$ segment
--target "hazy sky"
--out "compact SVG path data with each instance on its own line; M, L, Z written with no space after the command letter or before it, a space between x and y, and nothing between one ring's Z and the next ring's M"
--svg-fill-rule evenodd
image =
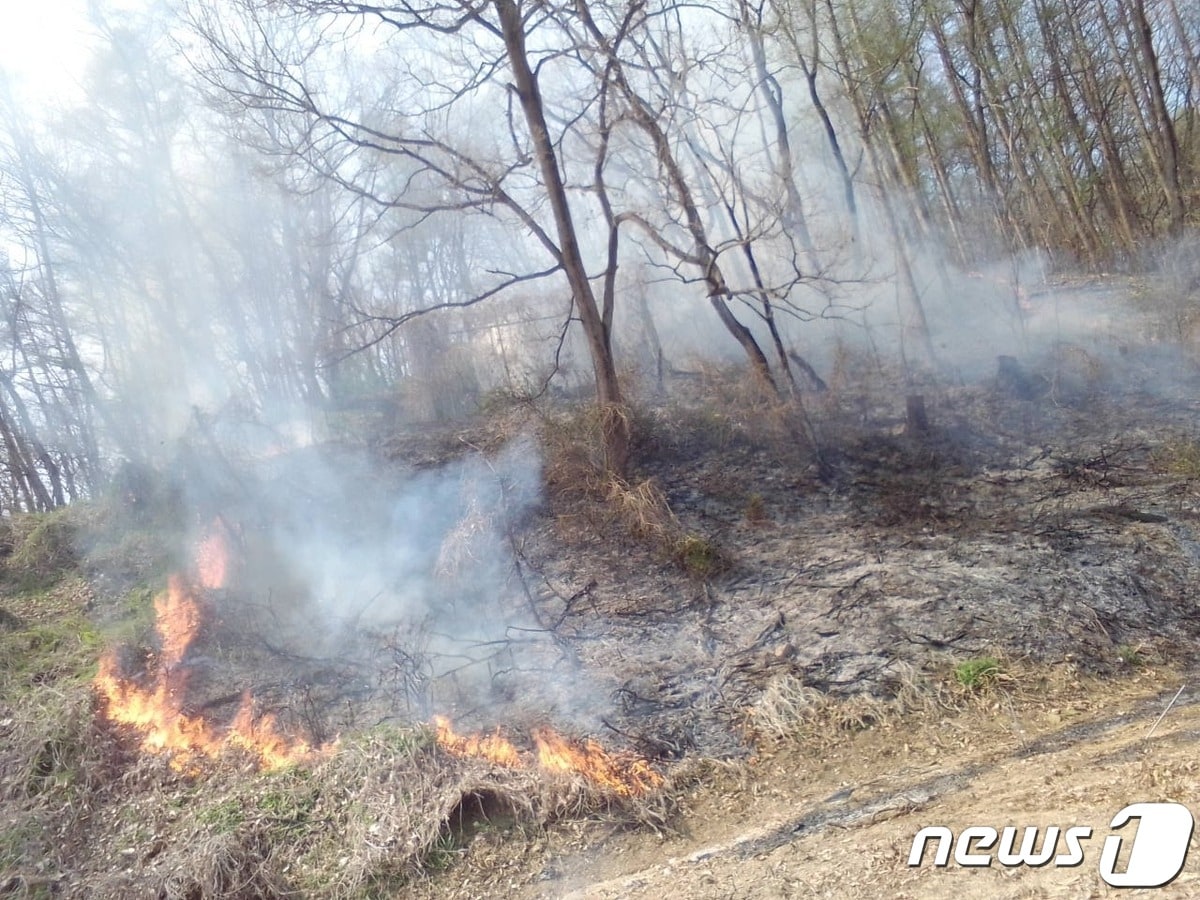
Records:
M91 44L86 0L0 0L0 69L10 77L15 93L23 99L44 102L68 99L78 95L83 64ZM118 0L104 3L104 7L116 10L133 8L145 4L136 0Z

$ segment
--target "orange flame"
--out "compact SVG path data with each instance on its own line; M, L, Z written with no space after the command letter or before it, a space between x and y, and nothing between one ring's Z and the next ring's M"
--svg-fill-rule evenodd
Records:
M481 736L461 736L453 731L450 721L442 716L434 716L437 743L453 755L463 757L479 757L500 765L513 768L521 768L522 762L515 746L503 737L498 727L493 735Z
M241 704L225 738L225 744L242 748L259 756L264 767L268 769L277 768L303 760L321 751L312 747L306 741L289 739L277 732L275 715L269 714L255 719L252 696L247 692L243 695Z
M536 749L535 758L537 767L549 773L579 776L620 796L640 796L662 785L664 779L645 760L629 754L611 753L592 739L577 744L547 728L533 730L532 737ZM525 768L528 764L513 744L504 737L499 728L491 735L459 735L453 729L449 720L442 716L435 716L436 742L453 756L480 758L509 768Z
M210 590L216 590L224 587L227 579L231 556L230 539L227 528L218 517L210 526L208 531L198 544L195 555L195 566L200 587Z
M594 740L588 739L578 746L547 728L539 728L533 732L539 765L547 771L576 774L621 796L640 796L663 784L663 778L652 769L646 760L627 754L614 754L607 751Z
M198 756L216 757L229 748L239 748L257 757L260 765L268 769L299 762L329 748L314 748L304 741L291 741L278 733L274 716L255 717L252 696L245 694L238 712L226 730L217 728L204 719L184 712L187 672L183 664L188 649L200 629L202 615L193 587L180 575L172 575L166 591L155 599L156 627L162 646L151 672L152 683L145 687L121 676L115 652L103 656L93 686L104 701L105 715L114 723L132 726L142 733L141 748L147 752L171 754L171 767L184 772ZM211 531L198 548L196 567L202 585L212 589L222 585L228 569L228 545L223 528Z
M201 619L199 608L182 577L176 574L168 579L168 590L155 598L156 627L162 644L159 660L159 668L168 673L182 662L188 648L198 633Z

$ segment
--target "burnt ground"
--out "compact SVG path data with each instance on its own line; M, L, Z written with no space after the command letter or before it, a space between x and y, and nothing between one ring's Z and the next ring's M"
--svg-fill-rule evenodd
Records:
M535 434L543 454L543 492L517 510L460 508L437 494L449 530L431 559L449 570L424 586L433 595L425 619L370 618L370 597L352 597L333 619L288 579L286 558L262 564L268 541L252 523L270 518L270 508L232 513L240 556L257 571L208 596L211 615L189 659L190 712L231 716L247 686L284 726L323 739L422 723L434 712L451 712L464 730L504 724L519 744L529 726L543 723L643 754L669 776L670 800L631 835L607 829L605 816L535 815L549 830L484 829L468 841L434 821L450 869L423 887L435 896L651 895L689 878L687 896L789 896L809 886L828 896L863 895L902 883L912 896L941 896L901 862L915 821L945 800L963 821L987 811L987 796L1004 797L1014 817L1072 812L1085 766L1148 792L1181 796L1196 785L1186 754L1192 699L1187 693L1153 744L1137 743L1191 667L1199 624L1195 597L1200 574L1200 370L1188 349L1125 333L1082 342L1055 341L975 377L901 377L873 359L846 354L830 367L828 392L803 394L801 407L764 398L737 371L676 372L664 397L643 400L635 411L636 459L628 483L608 484L573 448L588 431L585 411L523 404L469 426L390 433L370 442L369 456L388 460L386 479L370 483L376 495L482 451L493 461L509 436ZM108 602L130 586L105 572L80 607L107 626L129 617ZM371 529L373 520L361 497L338 504L315 493L313 511ZM501 623L477 640L442 634L446 608L456 620ZM997 671L975 687L957 683L956 666L994 657ZM295 490L307 476L284 460L264 477ZM1045 758L1047 791L1023 784L1030 754ZM168 838L149 838L145 859L166 866ZM911 396L922 396L929 424L915 428L906 410ZM125 849L110 847L77 870L101 871ZM870 861L857 881L843 879L862 851ZM172 782L155 789L199 803ZM352 469L362 451L339 449ZM461 481L487 480L487 465ZM108 823L124 816L118 797Z
M992 654L1046 663L1075 662L1092 671L1112 673L1133 650L1160 660L1189 659L1199 623L1195 596L1200 563L1196 494L1186 458L1198 408L1195 373L1179 381L1170 397L1141 390L1133 364L1069 398L1016 399L995 384L923 390L932 425L929 434L905 434L904 395L809 400L813 419L831 445L829 476L798 453L773 452L733 434L721 450L689 448L685 427L662 423L675 438L674 458L645 462L639 474L655 479L686 530L714 543L729 569L706 579L689 577L650 551L602 536L573 540L568 554L560 549L563 531L580 532L570 510L539 522L523 538L523 550L542 583L541 620L554 622L591 680L606 685L623 725L681 752L721 756L745 751L738 726L766 683L785 674L821 692L891 694L914 670L935 672L964 659ZM856 408L856 421L836 418L847 404Z
M677 830L664 834L622 831L600 825L538 833L518 843L485 833L464 844L456 869L432 879L415 896L437 900L480 896L598 900L671 896L693 898L888 897L1090 898L1126 895L1126 889L1108 887L1099 874L1101 845L1110 833L1130 840L1137 834L1110 829L1111 817L1131 802L1175 801L1194 809L1200 778L1193 752L1198 723L1193 670L1181 694L1179 673L1144 669L1096 681L1062 665L1051 670L1014 668L1004 685L966 704L946 704L881 719L867 730L839 730L831 720L779 743L767 742L749 763L707 771L701 784L683 792ZM914 837L923 826L947 825L956 835L969 826L1091 827L1080 867L964 867L907 866ZM1195 839L1180 877L1153 895L1182 898L1196 895ZM1127 839L1116 871L1125 871Z
M455 591L477 577L471 565L436 587L446 604L499 623L489 639L452 639L442 611L424 620L342 621L336 651L311 649L304 636L331 628L273 583L234 591L198 655L217 647L236 647L239 667L211 667L210 702L236 705L248 677L266 707L319 736L449 713L466 728L552 724L666 761L693 755L730 759L752 754L745 716L770 682L785 677L824 694L890 697L915 676L943 677L955 664L985 655L1044 664L1070 663L1100 674L1119 672L1132 657L1164 663L1190 659L1200 625L1195 588L1200 582L1200 398L1200 372L1176 367L1167 390L1153 346L1106 359L1069 346L1026 366L1045 389L1025 400L1000 378L955 386L930 382L902 391L877 383L805 397L809 420L823 447L820 459L801 441L791 408L744 396L741 378L717 372L640 414L638 460L621 497L637 496L632 512L578 460L546 459L546 494L515 521L483 517L502 532L506 563L479 606L456 599ZM400 472L436 471L464 448L480 447L481 433L424 431L388 437L387 451ZM505 423L509 431L571 429L575 413L552 412ZM923 396L930 428L914 434L905 421L906 396L916 390ZM283 681L263 680L262 671L284 671Z
M1170 662L1189 659L1199 625L1195 587L1200 581L1200 368L1190 348L1163 340L1153 316L1120 293L1089 286L1059 293L1029 324L1028 351L1021 357L983 357L973 376L903 374L870 355L843 350L825 367L829 390L781 403L750 384L744 372L708 367L672 374L661 394L642 386L633 414L635 461L626 483L607 480L579 447L595 437L588 410L546 402L510 405L468 425L383 430L361 447L314 447L249 468L224 493L249 497L220 513L234 523L242 569L228 591L210 598L216 608L195 651L198 703L232 711L246 685L287 723L324 737L381 723L404 724L447 712L467 728L552 724L577 734L598 735L665 762L692 755L732 759L750 754L745 715L771 680L786 677L822 693L889 697L916 674L942 678L956 663L988 655L1112 674L1134 657ZM362 559L382 572L376 582L355 580L352 565L319 598L290 571L306 551L281 556L278 546L307 529L309 520L331 523L320 551ZM542 473L533 493L508 486L523 479L511 459L539 455ZM433 544L407 569L388 568L386 559L420 540ZM909 422L908 403L919 395L928 421ZM307 506L274 504L273 497L307 495ZM415 524L396 529L396 507ZM379 598L419 594L419 604Z

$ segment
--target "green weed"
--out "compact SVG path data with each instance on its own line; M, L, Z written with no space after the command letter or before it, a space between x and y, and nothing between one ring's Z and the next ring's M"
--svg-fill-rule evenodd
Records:
M959 685L970 690L979 690L995 682L1002 673L1001 665L997 659L989 656L977 658L965 661L955 666L954 671L954 679Z

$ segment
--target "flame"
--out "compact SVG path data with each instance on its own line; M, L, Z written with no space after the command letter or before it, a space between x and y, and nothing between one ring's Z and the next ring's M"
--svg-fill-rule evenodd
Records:
M522 762L517 750L513 744L503 737L498 727L493 735L479 736L461 736L454 732L449 720L442 716L434 716L437 743L453 755L463 757L479 757L500 765L513 768L522 768Z
M182 577L176 574L168 579L168 590L154 599L154 607L156 615L156 627L162 646L159 657L159 667L165 672L170 672L182 662L188 648L198 633L201 619L199 607Z
M155 598L156 629L162 646L148 675L152 682L146 686L122 676L116 654L109 652L100 661L94 687L104 702L105 716L112 722L133 727L142 733L141 748L150 753L171 753L171 766L177 771L187 771L199 756L214 758L230 748L237 748L256 756L261 767L268 769L299 762L329 748L315 748L301 740L290 740L278 732L274 715L255 717L253 697L245 693L236 716L225 730L184 710L188 671L185 662L187 650L199 632L203 616L195 587L179 574L169 577L167 590ZM200 585L212 590L223 585L228 570L229 546L224 527L213 527L197 549L196 567Z
M301 761L319 752L303 740L293 740L277 732L275 715L271 714L256 718L254 714L254 700L248 691L243 695L240 707L225 737L225 744L239 747L259 756L264 768L273 769Z
M547 728L539 728L533 732L539 766L549 772L574 773L621 796L639 796L661 785L663 778L652 769L646 760L627 754L614 754L607 751L594 740L588 739L578 746Z
M205 589L212 590L223 588L227 580L231 557L230 536L227 528L218 517L213 521L204 537L200 540L195 553L195 567L199 585Z
M534 761L541 770L554 774L579 776L620 796L640 796L660 786L664 780L646 760L627 754L609 752L593 739L578 744L545 727L533 730L532 737L535 748ZM451 755L484 759L509 768L526 768L529 764L498 727L492 735L459 735L453 729L449 720L442 716L434 716L437 743Z

